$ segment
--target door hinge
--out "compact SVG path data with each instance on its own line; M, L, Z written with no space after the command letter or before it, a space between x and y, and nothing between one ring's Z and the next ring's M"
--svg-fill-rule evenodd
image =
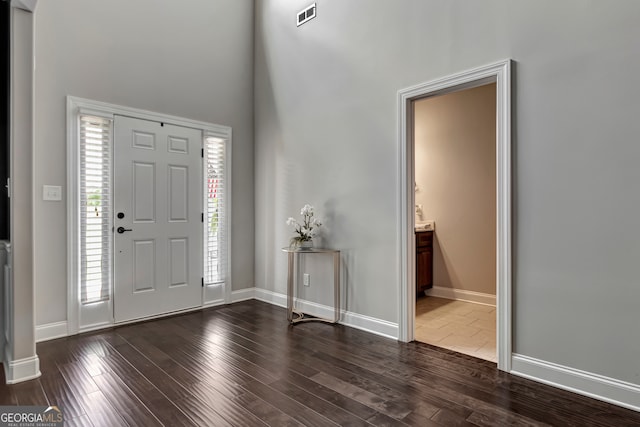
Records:
M201 278L201 286L204 287L204 278Z
M201 148L201 157L204 158L204 148Z
M201 221L203 224L204 220L204 213L201 213Z

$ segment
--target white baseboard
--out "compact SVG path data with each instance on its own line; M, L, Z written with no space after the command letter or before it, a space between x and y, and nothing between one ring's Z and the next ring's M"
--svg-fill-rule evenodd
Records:
M36 342L40 342L65 337L68 335L67 321L64 321L41 325L36 326L35 333Z
M496 296L494 295L458 289L434 286L434 287L425 291L425 295L449 299L469 302L492 306L496 307Z
M218 299L220 300L215 300L209 301L204 304L203 303L202 309L210 308L220 306L225 304L225 303L224 299Z
M398 335L398 324L367 316L342 310L339 323L344 325L389 338L397 339ZM331 307L299 299L296 302L296 308L304 312L323 317L333 319L335 310ZM258 300L282 307L287 307L286 295L262 289L256 288L254 298Z
M254 298L257 300L269 303L278 306L286 308L287 304L286 295L258 288L254 288L255 290L255 294Z
M232 290L231 297L231 303L233 303L254 299L256 288L246 288L248 289L244 289L233 291Z
M64 321L41 325L36 326L35 335L36 343L65 337L69 335L67 321ZM142 319L136 319L126 322L121 322L116 324L109 322L103 322L84 326L77 332L82 333L86 333L122 325L139 322ZM232 303L253 299L254 291L255 287L232 292ZM213 301L194 309L190 309L178 312L168 313L172 315L183 312L185 313L189 312L217 306L225 304L223 299L219 301ZM152 317L143 320L150 320L156 318L166 317L165 314L160 316Z
M9 353L9 347L7 346L5 350L4 362L3 362L6 380L6 384L15 384L21 382L26 381L40 377L41 373L39 367L39 359L37 355L28 358L16 360L11 360L11 356Z
M512 369L510 373L562 389L637 411L640 411L640 385L634 384L576 369L518 354L512 354Z

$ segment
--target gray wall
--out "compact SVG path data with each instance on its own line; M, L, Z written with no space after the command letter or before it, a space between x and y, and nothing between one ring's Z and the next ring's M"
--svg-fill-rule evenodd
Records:
M415 179L418 189L415 194L416 204L422 205L422 220L435 220L436 226L433 243L433 286L496 295L496 84L489 85L424 99L414 103L414 149Z
M318 206L328 225L324 244L344 250L350 311L394 322L398 322L399 273L397 219L398 193L396 99L397 90L509 57L515 61L514 104L514 348L517 353L640 384L640 330L631 325L638 325L640 230L638 226L640 162L640 84L640 57L638 53L640 1L620 0L614 4L592 0L539 1L383 0L318 1L316 19L296 29L295 17L302 4L280 0L256 1L255 154L256 170L256 282L259 287L284 293L286 262L279 250L291 235L283 221L307 201Z
M34 168L35 202L34 222L36 307L38 325L66 320L66 264L66 198L61 202L45 202L41 200L42 184L64 185L66 181L66 151L65 96L70 95L225 125L233 127L232 261L233 285L235 289L254 286L253 220L253 2L249 0L190 0L159 3L151 0L58 0L40 2L36 11L35 142Z

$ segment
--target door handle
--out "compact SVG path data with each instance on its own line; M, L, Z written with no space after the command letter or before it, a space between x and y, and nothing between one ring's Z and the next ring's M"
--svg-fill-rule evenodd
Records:
M122 234L127 231L132 231L132 229L125 229L125 228L121 226L119 227L118 227L116 231L120 234Z

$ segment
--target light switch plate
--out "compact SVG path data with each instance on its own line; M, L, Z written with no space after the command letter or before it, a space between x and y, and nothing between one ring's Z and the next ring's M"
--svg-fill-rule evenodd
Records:
M43 200L48 201L61 201L62 199L62 187L60 186L44 185L43 188Z

